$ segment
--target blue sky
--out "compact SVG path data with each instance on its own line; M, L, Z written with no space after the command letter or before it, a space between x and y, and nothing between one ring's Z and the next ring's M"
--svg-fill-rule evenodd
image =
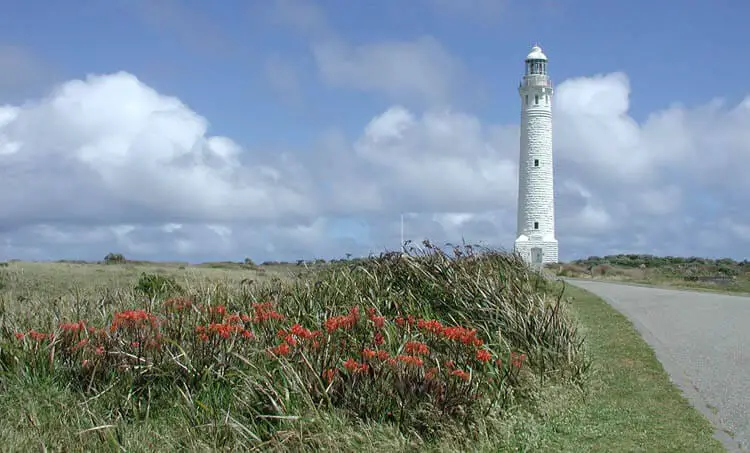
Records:
M530 45L539 43L550 58L550 73L556 85L555 134L558 234L562 259L623 251L746 258L750 249L750 217L737 207L749 201L741 167L750 157L748 84L750 68L742 48L748 4L725 1L596 2L592 1L430 0L365 2L281 0L242 2L88 0L61 2L8 2L0 19L0 105L5 104L5 121L0 113L0 146L16 145L0 155L6 203L2 232L7 258L98 258L113 249L134 257L158 259L286 259L341 256L397 247L400 212L408 212L408 238L512 245L515 226L515 173L519 111L516 89Z

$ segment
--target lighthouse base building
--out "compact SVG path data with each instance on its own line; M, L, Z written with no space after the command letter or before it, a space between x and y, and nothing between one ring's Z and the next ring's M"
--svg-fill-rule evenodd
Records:
M557 239L545 240L542 238L527 237L521 234L516 240L514 244L514 250L529 264L538 266L549 263L558 263L558 243Z
M521 106L521 124L517 226L517 232L514 249L529 264L537 266L558 262L558 242L555 236L555 220L552 141L552 100L554 91L547 72L547 58L539 46L534 46L525 61L526 70L519 87Z

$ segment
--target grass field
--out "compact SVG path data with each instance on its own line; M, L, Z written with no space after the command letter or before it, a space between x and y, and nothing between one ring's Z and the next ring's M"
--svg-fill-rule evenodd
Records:
M729 293L750 294L750 263L746 261L737 261L730 259L712 259L669 257L659 257L648 255L614 255L602 257L591 257L563 264L550 265L549 270L560 276L635 283L668 288L685 289Z
M541 284L511 259L496 256L451 260L444 257L425 256L412 259L388 258L375 263L305 271L299 266L273 266L257 269L230 264L206 266L143 264L106 265L16 262L0 270L0 421L0 442L3 451L402 451L608 451L709 452L722 450L709 425L680 394L629 322L596 297L575 288L567 288L562 306L556 306L556 285ZM252 324L254 341L211 339L212 350L183 332L170 334L177 345L163 347L172 354L135 351L123 332L107 333L104 356L86 355L72 343L63 357L66 328L55 330L58 323L85 319L92 325L114 324L115 313L131 313L146 307L166 319L175 320L174 302L189 299L209 307L207 316L193 305L191 330L222 306L228 313L268 300L289 318L276 325ZM350 340L360 347L373 339L378 348L409 363L387 368L355 351L335 349ZM459 332L459 342L437 339L409 324L407 314L445 326L445 332ZM327 327L329 341L317 353L303 345L317 324ZM38 346L27 335L19 342L19 332L58 332L55 339ZM291 332L292 317L299 321L297 350L280 353ZM445 358L455 359L455 368L428 369L427 362L440 366ZM476 329L474 340L467 341L464 329ZM335 368L327 387L320 379ZM108 366L109 374L97 372L98 363ZM173 300L171 308L161 308L164 300ZM413 365L419 355L425 367ZM355 320L352 307L362 307ZM124 360L126 351L138 361ZM487 363L478 350L488 353Z

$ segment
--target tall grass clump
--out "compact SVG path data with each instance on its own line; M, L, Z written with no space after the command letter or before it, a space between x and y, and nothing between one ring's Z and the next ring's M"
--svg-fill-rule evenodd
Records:
M181 282L142 274L125 297L122 292L106 291L93 301L79 300L66 308L57 303L29 318L15 310L0 309L0 363L3 379L61 382L78 395L102 426L131 425L162 417L177 417L186 432L174 440L176 448L273 448L293 450L331 448L331 435L320 420L353 425L388 426L404 438L426 442L452 432L470 436L487 430L486 421L501 419L549 379L578 384L586 368L581 341L562 304L539 275L529 270L518 256L465 246L448 253L426 242L406 253L387 253L369 259L328 265L292 280L273 279L269 282L213 283ZM77 437L78 448L97 448L97 442L112 442L112 436Z

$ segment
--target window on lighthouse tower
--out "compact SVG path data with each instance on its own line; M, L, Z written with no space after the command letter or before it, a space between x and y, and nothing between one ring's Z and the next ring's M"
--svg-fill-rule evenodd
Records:
M539 103L539 96L537 95L535 95L535 105L538 105Z
M534 229L537 230L539 229L539 222L534 222Z

